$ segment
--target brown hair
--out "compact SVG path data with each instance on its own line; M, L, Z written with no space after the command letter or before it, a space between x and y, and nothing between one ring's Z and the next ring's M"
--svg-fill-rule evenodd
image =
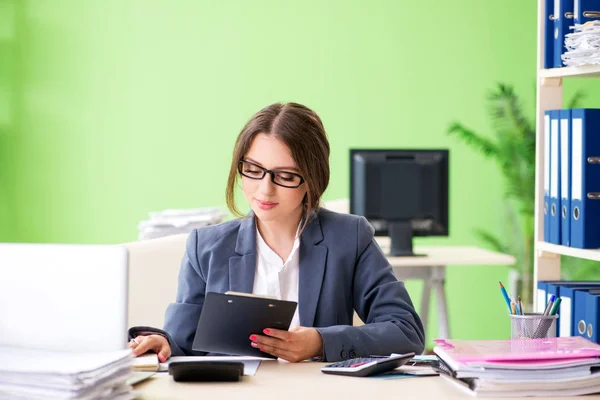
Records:
M255 137L259 134L276 135L290 150L292 156L298 167L300 175L304 178L307 191L304 201L305 210L304 215L304 223L300 230L301 231L305 228L312 211L318 209L321 196L328 186L330 174L329 162L330 146L321 119L314 111L303 105L295 103L276 103L268 106L259 111L248 121L240 133L235 144L226 190L226 200L228 208L234 215L242 216L235 204L234 193L236 183L239 176L238 171L238 164L248 152Z

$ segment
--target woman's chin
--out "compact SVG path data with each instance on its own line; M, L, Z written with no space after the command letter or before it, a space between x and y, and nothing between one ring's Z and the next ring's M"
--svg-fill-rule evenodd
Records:
M275 219L276 215L276 213L274 213L272 209L270 210L264 210L257 206L255 206L251 208L256 217L263 221L267 221Z

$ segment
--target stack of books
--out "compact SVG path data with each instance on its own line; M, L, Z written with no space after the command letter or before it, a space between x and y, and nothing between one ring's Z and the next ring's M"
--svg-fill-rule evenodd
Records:
M0 347L0 398L25 400L42 399L52 400L57 399L108 399L123 400L135 398L131 387L127 382L131 374L132 358L130 350L96 353L78 353L47 351L6 347Z
M205 226L218 224L223 221L226 214L222 212L219 208L205 208L201 209L169 209L158 212L153 212L149 213L150 220L141 221L138 226L139 234L138 240L152 239L176 234L189 233L195 229Z
M578 66L592 64L600 64L600 20L589 21L584 24L578 24L574 25L575 32L566 35L565 40L565 47L569 50L562 55L562 59L567 66Z
M437 346L433 349L440 360L438 367L441 376L460 389L474 395L482 397L514 397L537 396L543 397L570 396L600 393L600 346L581 337L561 337L557 338L513 340L465 340L435 339Z

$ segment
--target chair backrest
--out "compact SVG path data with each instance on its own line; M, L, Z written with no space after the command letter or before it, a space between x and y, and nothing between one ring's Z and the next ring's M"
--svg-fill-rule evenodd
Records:
M129 254L129 326L150 326L159 328L163 327L165 312L168 304L175 301L179 269L185 250L188 234L179 234L160 238L140 241L125 244Z

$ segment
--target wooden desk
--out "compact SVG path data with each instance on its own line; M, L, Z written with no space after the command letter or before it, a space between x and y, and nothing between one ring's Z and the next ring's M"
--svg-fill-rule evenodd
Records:
M472 396L439 377L432 377L393 379L361 378L327 375L320 372L323 363L306 362L297 364L292 364L282 361L267 361L262 363L255 376L245 376L241 382L229 383L176 383L167 373L160 373L133 388L141 393L144 399L153 400L180 399L228 399L261 400L282 398L287 399L341 399L376 398L429 399L472 399ZM600 395L585 396L585 400L600 400ZM576 399L581 397L553 397L552 400ZM521 399L533 399L530 397Z
M396 275L399 280L422 279L424 283L421 305L419 313L426 331L431 293L432 288L436 293L438 313L438 333L437 337L444 338L450 337L446 296L445 289L445 267L453 265L474 265L481 266L504 265L513 265L517 260L512 256L470 246L415 246L414 253L419 254L425 254L425 256L417 257L387 257ZM376 237L376 241L385 253L389 252L390 241L389 237Z

